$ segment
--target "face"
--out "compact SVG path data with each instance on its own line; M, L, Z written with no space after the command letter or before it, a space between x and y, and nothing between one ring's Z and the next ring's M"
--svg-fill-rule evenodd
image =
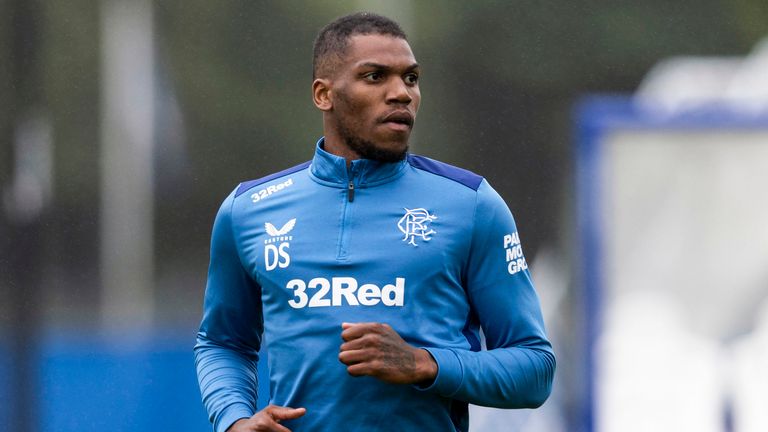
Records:
M409 45L405 40L391 36L374 34L352 36L346 54L335 76L330 79L328 97L330 105L326 113L326 140L334 138L356 157L389 162L402 160L408 148L408 141L416 116L420 101L419 80L419 68Z

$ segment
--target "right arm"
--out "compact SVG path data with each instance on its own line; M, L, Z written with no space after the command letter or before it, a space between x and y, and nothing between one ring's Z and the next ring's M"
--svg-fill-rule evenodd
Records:
M224 202L219 210L213 227L210 262L204 304L204 312L194 349L197 374L202 398L215 432L224 432L237 420L253 416L256 411L257 363L263 329L263 323L260 287L246 271L241 262L234 236L232 221L233 192Z

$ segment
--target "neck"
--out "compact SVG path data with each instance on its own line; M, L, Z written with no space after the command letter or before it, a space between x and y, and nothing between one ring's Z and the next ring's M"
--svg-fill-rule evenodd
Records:
M361 156L349 147L339 135L335 128L329 127L326 119L324 122L324 135L325 137L323 149L329 153L344 158L348 166L350 165L352 160L361 159Z

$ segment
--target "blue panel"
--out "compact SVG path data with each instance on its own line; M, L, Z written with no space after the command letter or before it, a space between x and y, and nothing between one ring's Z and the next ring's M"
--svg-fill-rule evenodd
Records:
M241 183L237 189L235 196L239 196L252 188L256 186L270 181L302 170L310 166L311 162L312 161L308 161L301 164L267 176L257 179Z
M40 362L40 394L39 414L41 431L60 432L82 432L111 430L132 431L158 430L211 431L199 394L191 346L193 338L178 338L174 340L149 340L122 346L93 337L77 337L59 336L48 339L43 345Z
M577 126L582 129L598 133L607 130L657 130L661 129L670 130L688 130L757 129L764 130L768 123L768 109L761 112L744 112L730 106L722 105L714 105L687 111L672 115L667 115L635 103L631 97L612 95L597 95L583 98L577 106L576 112Z
M111 339L84 334L54 334L45 338L41 346L38 415L40 432L63 432L140 431L161 430L195 432L209 432L211 428L199 394L192 347L195 337L186 335L159 336L149 339L131 340L124 335ZM269 399L269 383L265 355L259 365L259 408L265 406ZM8 357L3 354L0 358L0 396L4 397L8 394L7 381L9 366L3 362ZM11 405L4 402L0 404L0 424L6 424L9 413L2 410Z
M483 179L484 178L470 171L441 162L424 157L415 155L408 155L408 162L413 166L417 168L449 179L464 185L474 190L478 189Z
M619 115L627 104L622 105L613 100L607 100L603 103L591 101L582 104L576 113L577 129L576 181L577 195L577 226L580 244L579 259L581 266L579 276L581 293L576 297L581 299L584 316L583 340L584 354L585 379L581 410L583 415L577 430L585 432L594 430L594 414L595 410L594 385L595 368L593 350L600 326L601 276L599 265L601 239L600 232L601 223L599 207L599 187L602 182L599 176L601 151L600 146L601 135L604 131L600 121L608 115Z

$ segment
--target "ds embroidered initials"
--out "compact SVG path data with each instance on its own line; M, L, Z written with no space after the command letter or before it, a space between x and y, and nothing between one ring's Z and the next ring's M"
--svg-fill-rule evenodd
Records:
M271 237L265 241L264 258L266 271L271 271L277 268L287 268L290 264L290 256L288 252L290 245L289 241L292 240L292 236L287 235L294 227L296 223L296 217L286 223L282 228L278 229L269 222L265 223L265 230Z

